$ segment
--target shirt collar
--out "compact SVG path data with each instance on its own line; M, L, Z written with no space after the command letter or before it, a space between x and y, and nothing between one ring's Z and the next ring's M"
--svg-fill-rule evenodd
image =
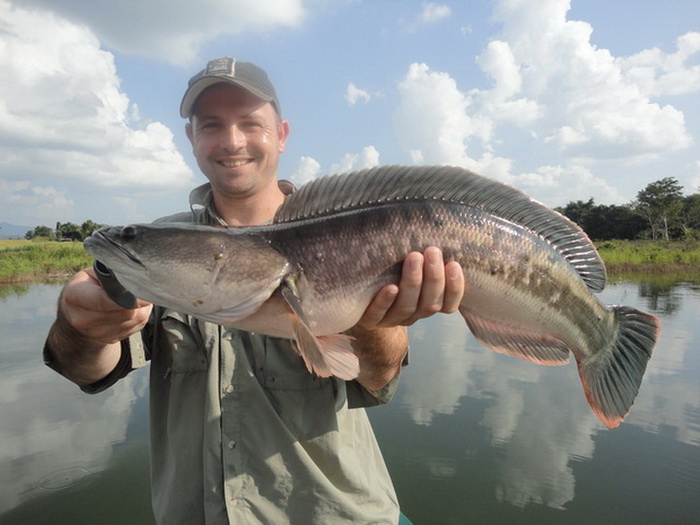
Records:
M189 199L190 209L195 217L204 215L202 222L212 224L217 224L223 226L228 226L224 220L219 215L216 210L214 205L213 196L210 183L206 183L193 189L190 194ZM297 189L292 182L281 178L278 182L278 186L285 196L289 195Z

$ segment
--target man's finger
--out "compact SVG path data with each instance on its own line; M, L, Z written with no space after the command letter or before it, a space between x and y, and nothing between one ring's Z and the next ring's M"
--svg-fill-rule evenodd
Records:
M392 306L387 312L382 324L385 326L393 326L406 324L414 314L420 299L423 280L424 257L422 253L418 252L412 252L407 256L402 268L402 275L398 287L398 294Z
M465 292L465 281L463 271L460 264L455 261L450 261L445 267L445 286L442 309L442 313L451 313L457 311L460 305Z

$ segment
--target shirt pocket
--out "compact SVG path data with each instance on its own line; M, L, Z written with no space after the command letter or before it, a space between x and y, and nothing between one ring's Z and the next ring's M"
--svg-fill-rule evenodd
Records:
M170 309L164 309L161 315L162 336L161 341L164 346L170 361L170 373L184 373L203 372L208 371L213 338L204 338L202 334L202 328L199 321L185 314L182 314Z
M246 334L249 338L249 344L244 346L254 353L254 359L250 360L255 370L255 374L273 408L291 433L302 442L325 435L338 429L337 413L346 402L345 387L344 382L335 378L321 378L309 372L303 360L293 349L289 340L250 334Z
M292 342L286 339L255 335L251 334L249 348L253 349L254 354L255 374L262 386L269 390L300 391L321 389L329 385L330 379L326 378L321 378L309 372L303 360L295 351L292 346Z

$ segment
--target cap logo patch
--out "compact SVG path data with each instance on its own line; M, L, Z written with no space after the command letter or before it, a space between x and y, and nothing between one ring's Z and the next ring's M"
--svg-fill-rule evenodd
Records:
M234 77L235 75L235 60L229 57L221 57L209 61L206 66L205 75L220 76L224 75Z

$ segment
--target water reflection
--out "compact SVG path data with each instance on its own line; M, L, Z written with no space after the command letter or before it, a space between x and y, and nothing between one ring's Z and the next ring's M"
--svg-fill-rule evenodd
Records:
M412 330L412 366L421 370L420 378L406 375L398 399L417 424L429 424L435 414L452 414L463 397L487 400L479 424L486 429L489 445L500 449L494 465L497 475L496 498L521 507L529 503L542 503L558 509L574 497L574 477L569 464L571 455L590 458L594 449L592 432L600 426L585 400L575 366L557 367L544 367L486 350L467 334L468 329L459 315L437 317Z
M0 434L0 514L49 490L59 490L78 483L89 475L103 470L109 462L115 444L125 441L134 403L146 393L147 377L143 374L132 375L120 387L96 396L88 396L43 365L40 350L46 333L55 313L55 305L59 288L51 285L36 285L12 290L1 298L0 337Z
M462 405L476 399L484 400L477 424L486 430L484 438L493 454L491 470L495 473L493 494L497 500L523 508L533 503L563 510L576 496L575 470L580 463L594 460L598 440L621 430L608 431L595 417L586 402L574 363L561 367L543 367L491 352L474 341L459 315L434 317L411 328L412 364L406 372L396 400L417 426L430 426L438 415L455 414ZM632 411L623 425L634 426L651 433L671 435L678 442L698 447L700 439L700 355L698 351L700 295L695 288L677 283L624 283L613 285L600 296L607 304L628 304L654 313L662 318L663 331ZM431 454L423 459L424 467L435 477L459 477L460 462ZM683 473L699 488L698 474L686 469ZM465 419L454 417L455 426ZM434 442L435 449L440 450L440 442ZM662 453L657 461L664 462ZM639 458L646 463L654 460Z
M546 367L494 353L475 342L459 315L433 317L411 327L411 365L406 369L393 403L369 411L404 510L416 524L509 523L694 523L700 514L700 287L688 283L658 282L616 282L600 296L608 304L628 304L661 316L663 331L632 411L620 428L608 431L593 414L584 397L575 365ZM39 350L52 319L59 286L31 285L0 293L0 516L0 524L46 523L47 512L56 517L51 523L149 523L147 464L147 369L138 372L103 394L89 397L43 365ZM140 498L139 509L123 503Z

